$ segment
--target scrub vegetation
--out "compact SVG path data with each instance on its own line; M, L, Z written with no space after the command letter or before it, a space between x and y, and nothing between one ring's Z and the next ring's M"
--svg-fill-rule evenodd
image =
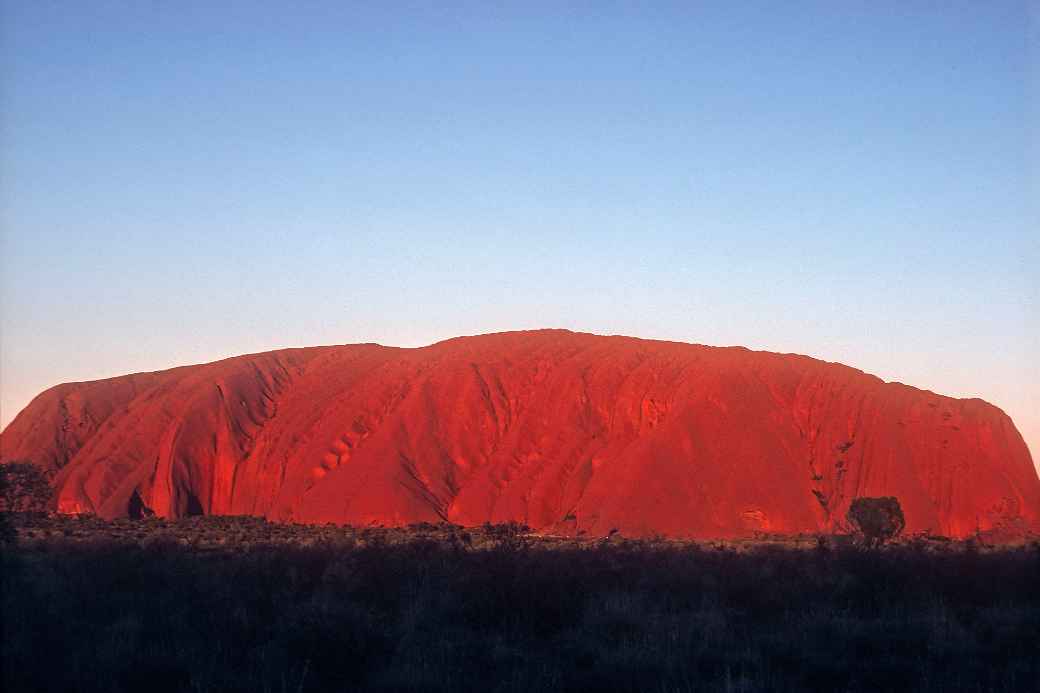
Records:
M1036 646L1040 639L1040 545L999 549L911 536L870 551L836 536L735 543L624 539L576 540L538 537L515 525L466 529L449 525L420 525L404 529L280 526L254 518L207 517L171 522L154 518L108 522L35 513L9 513L3 551L3 690L10 691L274 691L698 691L1027 690L1040 678Z

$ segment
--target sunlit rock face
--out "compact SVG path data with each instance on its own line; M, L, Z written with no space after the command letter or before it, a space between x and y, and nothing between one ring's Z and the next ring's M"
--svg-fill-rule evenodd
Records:
M367 344L282 350L164 371L54 387L38 396L0 435L0 459L28 459L54 473L55 505L62 512L91 512L110 518L132 515L251 514L291 522L401 525L421 521L471 524L512 521L559 533L736 537L762 532L793 533L839 530L853 497L896 496L903 506L909 533L927 530L958 538L997 527L1040 528L1040 482L1020 434L1003 411L979 399L953 399L803 356L546 330L458 338L415 350Z

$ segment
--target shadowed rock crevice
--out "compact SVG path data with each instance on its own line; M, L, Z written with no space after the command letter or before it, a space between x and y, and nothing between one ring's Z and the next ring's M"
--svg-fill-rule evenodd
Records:
M193 493L188 492L185 496L185 504L183 514L184 517L188 517L201 516L205 514L203 507L198 497Z
M127 517L131 519L142 519L154 516L154 511L144 503L138 490L134 490L127 505Z

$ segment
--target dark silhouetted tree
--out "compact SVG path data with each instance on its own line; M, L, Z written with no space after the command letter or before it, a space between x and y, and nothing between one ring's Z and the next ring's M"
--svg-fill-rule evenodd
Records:
M0 511L14 512L23 511L45 511L52 492L47 476L40 468L29 462L12 461L0 465Z
M899 501L894 497L861 497L853 500L847 513L846 518L862 538L867 547L876 547L900 534L905 526L905 519Z

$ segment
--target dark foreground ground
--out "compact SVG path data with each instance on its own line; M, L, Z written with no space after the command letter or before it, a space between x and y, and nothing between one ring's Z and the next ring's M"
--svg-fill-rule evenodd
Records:
M280 526L242 518L201 518L173 523L152 520L115 522L14 514L4 519L2 676L4 691L233 691L294 693L304 691L785 691L1009 691L1036 690L1040 676L1040 545L1003 549L920 540L868 553L833 539L722 545L623 540L583 542L534 538L507 526L477 530L429 526L397 530Z

